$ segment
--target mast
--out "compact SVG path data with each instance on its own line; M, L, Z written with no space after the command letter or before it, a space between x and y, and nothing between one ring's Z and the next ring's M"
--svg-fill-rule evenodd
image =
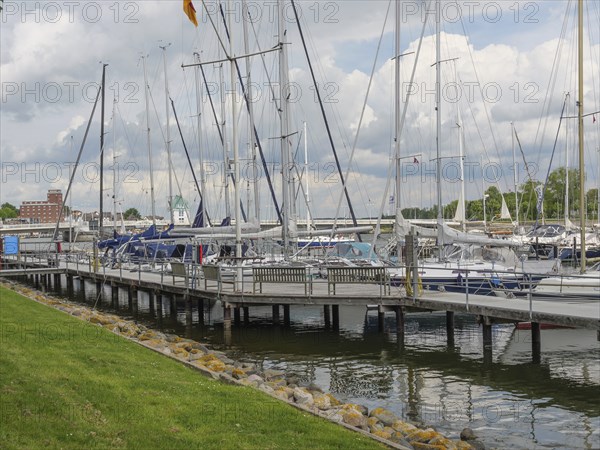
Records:
M145 88L145 96L146 118L147 145L148 153L149 166L150 186L151 202L152 224L156 226L155 200L152 157L151 140L149 118L149 87L147 79L146 62L146 57L142 56L143 67Z
M580 226L581 230L580 234L581 248L581 273L584 273L586 269L586 264L585 227L586 223L585 214L585 197L584 156L584 135L583 112L583 105L584 97L583 90L584 86L583 71L583 0L579 0L578 3L578 117L579 171L579 180L580 196L579 200L580 214Z
M514 124L515 123L511 122L511 136L512 142L513 164L513 175L515 194L515 200L516 220L517 228L519 223L519 216L518 181L518 177L516 159L515 136Z
M569 214L570 210L569 199L569 150L570 152L569 143L569 121L567 120L565 131L566 146L565 165L565 188L564 211L564 215L565 227L570 230L570 225ZM565 116L569 118L569 99L570 95L568 92L566 95L566 107Z
M395 181L395 220L396 230L398 230L402 217L400 201L401 195L401 168L400 145L400 128L401 124L400 103L400 58L401 48L400 35L401 13L401 6L399 1L395 1L395 15L394 72L394 130L395 170L396 174ZM397 260L399 264L402 260L402 244L400 239L396 235L397 251Z
M69 208L70 212L69 217L69 242L74 242L73 239L73 217L72 200L72 196L69 196ZM71 134L71 137L70 141L71 143L70 148L70 152L72 155L74 149L73 144L73 137ZM72 171L70 167L70 172L69 177L70 181L72 178Z
M306 228L308 232L310 229L311 216L310 209L309 178L308 152L307 141L307 126L306 121L303 122L304 142L304 154L305 172L306 182L305 180L306 192L305 191L306 199Z
M256 136L254 132L255 126L253 100L253 88L251 80L251 58L247 57L245 62L246 66L246 103L249 116L249 133L250 137L251 153L253 173L254 213L254 218L257 224L260 224L260 203L257 161L257 148L258 148ZM247 1L243 0L242 7L243 19L242 19L244 42L244 51L246 55L250 55L248 32L248 21L251 20L249 15ZM251 212L248 209L248 214Z
M239 259L242 255L241 230L241 224L242 218L240 204L240 181L239 158L239 154L237 138L236 101L236 83L234 61L234 49L233 30L231 26L231 11L233 11L232 0L229 0L229 4L228 25L230 30L229 35L229 44L231 96L232 132L232 138L234 173L234 197L236 256ZM236 281L241 283L242 270L238 262Z
M206 203L207 199L206 194L206 179L204 167L204 154L202 142L202 115L200 81L199 72L202 66L198 65L195 68L196 97L197 115L197 137L199 149L200 169L200 187L202 192L200 193L201 203L201 212L202 216L206 221ZM195 53L197 61L200 65L200 57L199 53Z
M436 23L435 27L436 31L436 83L435 87L436 91L436 156L437 162L436 166L437 196L438 209L437 220L437 235L439 251L438 259L441 259L443 247L443 222L441 176L441 126L441 65L440 58L441 54L440 33L440 17L441 9L440 0L436 0L435 10L436 18Z
M116 181L116 134L116 122L115 118L116 108L116 95L113 100L113 111L112 115L113 125L113 153L112 157L113 161L113 230L116 231L117 226L116 209L117 200Z
M288 145L289 127L287 88L288 88L288 76L287 47L284 17L284 0L278 0L278 35L280 48L279 59L279 78L280 104L281 116L280 120L281 142L282 185L283 217L283 231L284 257L288 260L289 252L289 227L291 219L291 209L292 196L290 192L291 165Z
M159 46L163 51L163 64L164 68L165 90L166 125L166 147L168 159L168 188L169 190L168 203L170 218L170 223L174 225L175 221L173 206L173 189L172 174L173 168L171 152L170 125L169 91L168 82L167 71L166 50L170 43L164 46Z
M100 136L100 185L99 189L100 193L99 206L99 232L100 238L102 238L103 226L103 198L104 194L103 189L104 189L103 182L104 174L103 176L104 168L104 128L105 84L106 66L109 64L103 64L102 74L101 89L101 120L100 127L101 125Z
M230 171L228 151L227 141L226 118L226 105L225 88L223 70L223 64L221 63L219 67L220 90L221 112L221 127L223 139L222 142L222 148L224 167L224 186L225 208L225 216L231 218L230 202L229 197L229 175ZM232 123L235 119L232 115Z

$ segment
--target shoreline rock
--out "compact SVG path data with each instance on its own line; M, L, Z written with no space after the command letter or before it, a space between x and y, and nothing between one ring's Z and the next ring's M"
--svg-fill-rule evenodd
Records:
M427 449L450 449L454 450L485 449L484 445L469 428L462 429L459 439L451 439L431 428L421 428L413 424L402 420L390 411L379 407L369 411L365 406L349 403L343 403L330 393L323 392L322 388L311 383L307 386L298 386L298 378L292 375L287 376L284 371L272 369L260 370L252 364L232 360L225 353L213 350L204 344L175 335L160 332L114 314L91 309L90 307L53 297L20 284L1 281L0 285L38 302L55 308L79 319L96 325L157 352L191 366L208 376L227 383L252 387L272 397L376 439L392 447L408 450Z

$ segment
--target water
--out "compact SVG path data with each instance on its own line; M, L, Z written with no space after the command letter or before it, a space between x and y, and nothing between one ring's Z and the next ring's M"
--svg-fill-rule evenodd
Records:
M493 326L493 356L491 360L483 357L480 327L472 316L456 316L454 348L447 348L444 314L411 314L407 316L404 346L399 345L394 334L395 322L393 315L386 316L384 333L378 332L376 313L367 314L362 307L340 307L340 331L325 329L322 308L291 306L291 327L271 325L271 307L250 307L250 323L233 328L230 341L224 340L221 305L205 303L204 326L198 326L198 305L194 304L191 324L181 304L175 317L170 317L168 301L163 302L161 313L151 314L147 295L140 291L137 320L166 331L209 343L228 352L235 359L256 363L264 368L282 369L304 381L313 382L343 401L360 403L370 408L380 406L390 409L400 417L430 425L451 437L456 437L462 428L469 427L491 448L546 449L600 449L600 347L595 331L566 329L542 330L542 355L540 364L531 363L530 331L516 330L510 323ZM86 282L85 295L76 289L73 299L110 310L110 288L105 286L102 296L96 296L95 285ZM128 317L126 292L120 289L118 307L121 314ZM59 294L67 297L64 287Z

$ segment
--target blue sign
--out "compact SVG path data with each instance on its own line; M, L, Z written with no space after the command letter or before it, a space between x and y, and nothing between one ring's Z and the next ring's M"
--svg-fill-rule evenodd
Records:
M5 236L4 239L4 254L7 255L17 255L19 251L19 240L18 236Z

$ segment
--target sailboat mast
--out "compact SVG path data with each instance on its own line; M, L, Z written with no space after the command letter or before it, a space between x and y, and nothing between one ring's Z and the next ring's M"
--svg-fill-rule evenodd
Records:
M168 203L170 219L170 223L174 225L175 221L173 206L173 189L172 174L173 168L171 152L170 125L169 90L167 72L166 50L169 45L159 47L163 50L163 61L165 85L165 97L166 119L166 146L168 161L168 188L169 190Z
M231 218L230 202L229 195L229 177L230 171L228 150L227 143L227 132L226 127L227 123L226 116L226 105L225 88L223 70L223 63L219 67L220 90L221 96L220 95L221 106L221 118L222 142L222 148L224 167L224 187L225 213L226 217ZM236 120L232 116L232 122Z
M116 96L113 100L113 108L112 117L113 125L112 123L113 133L113 149L112 153L113 165L113 224L113 230L116 231L117 226L116 209L117 200L116 179L117 179L116 172L117 163L116 160L116 101L117 103Z
M306 228L308 232L310 229L311 218L310 207L309 179L308 151L307 136L307 125L305 120L303 124L304 131L303 129L304 135L304 156L305 170L304 175L306 178L305 186L306 184L306 193L305 191L306 199Z
M512 142L513 164L513 175L515 194L515 215L516 213L515 219L518 228L519 220L519 210L518 187L518 174L516 160L515 135L514 124L515 123L511 122L511 136Z
M146 61L146 57L142 56L143 67L145 88L145 96L146 118L147 149L148 151L149 168L150 186L151 202L152 224L156 225L155 199L154 186L151 141L149 118L149 87L147 79Z
M284 255L287 260L290 250L289 239L289 226L291 218L291 210L292 196L290 193L291 170L288 143L289 130L288 101L287 94L288 90L287 55L287 48L284 15L284 0L278 0L278 35L280 47L279 60L279 78L280 104L281 116L280 120L281 142L282 186L282 193L283 209L282 213L283 223L282 231L283 233Z
M254 212L254 218L257 224L260 224L260 202L258 176L257 157L257 149L258 147L255 133L254 132L255 127L253 97L253 89L251 75L251 58L247 57L245 62L246 66L246 90L247 106L249 117L249 129L253 175ZM244 51L247 56L250 52L249 44L248 21L252 19L249 16L247 1L243 0L242 4L243 20L242 20L244 40Z
M233 31L231 15L231 11L234 11L232 3L232 0L229 0L229 12L228 16L229 38L230 73L231 93L232 138L234 173L234 198L236 253L236 257L240 258L242 255L241 228L242 218L240 204L240 176L239 153L237 137L236 88L236 76L234 62L234 46ZM236 280L241 283L241 267L238 263L238 272Z
M396 227L399 227L400 221L402 217L401 208L401 167L400 144L400 128L401 124L400 101L401 92L400 91L400 62L401 44L400 37L401 15L401 6L400 2L395 2L395 19L394 76L394 133L395 139L394 143L395 165L395 221ZM399 264L402 259L402 243L401 239L396 239L397 245L397 258Z
M578 5L578 122L579 166L579 180L580 196L579 200L580 216L581 263L581 273L585 272L586 268L586 253L585 238L586 228L585 199L584 154L584 136L583 113L584 90L583 67L583 0L579 0Z
M437 234L439 250L438 258L442 258L443 244L443 215L441 177L442 164L441 155L441 77L441 64L440 59L441 55L440 32L440 23L441 7L440 0L436 0L435 10L436 18L435 22L436 38L436 95L435 99L436 103L436 158L437 162L436 169L437 199L438 206L437 223Z
M568 230L570 228L569 211L570 213L569 196L569 154L570 150L569 145L569 121L567 118L565 129L566 148L565 163L565 188L564 211L564 216L565 226ZM569 107L570 95L568 92L566 95L566 107L565 116L568 117L570 116L569 111L570 113Z
M200 169L200 187L202 192L200 193L201 201L201 217L206 221L206 204L207 200L206 191L206 179L204 167L204 150L202 142L202 112L200 82L199 73L201 69L201 65L197 65L195 68L196 100L197 112L197 137L199 149ZM201 62L199 53L195 53L198 64Z
M103 193L104 185L104 173L104 116L105 94L105 84L106 66L109 64L103 64L102 74L101 99L101 117L100 128L101 126L100 135L100 185L99 189L100 193L99 204L99 232L100 238L102 238L103 226L103 203L104 191Z

